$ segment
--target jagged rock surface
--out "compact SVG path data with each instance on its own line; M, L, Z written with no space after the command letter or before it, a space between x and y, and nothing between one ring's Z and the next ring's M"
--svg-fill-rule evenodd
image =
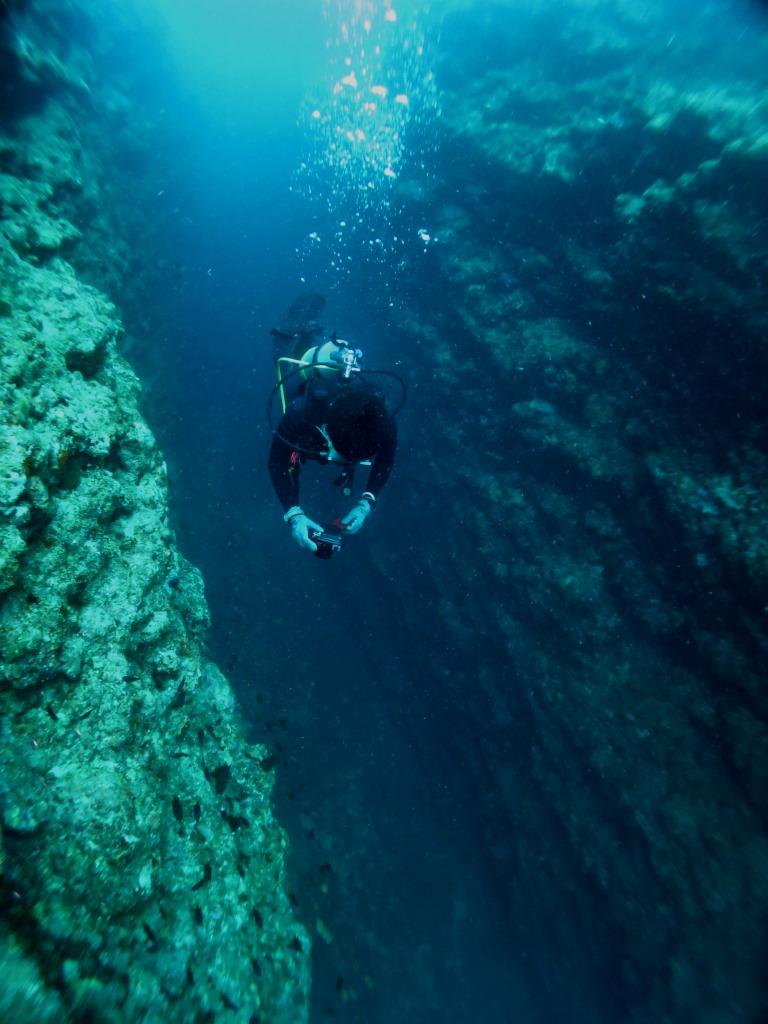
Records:
M5 911L0 937L0 1019L9 1020L189 1021L210 1020L296 1022L306 1018L309 939L293 917L285 886L285 839L270 810L272 762L263 748L246 743L228 683L203 652L207 615L201 576L179 553L168 525L166 467L138 407L139 382L116 348L122 324L106 295L83 282L68 259L76 245L102 247L99 259L109 263L104 231L88 234L102 195L100 154L84 146L77 126L86 102L91 122L99 112L78 69L44 46L45 24L33 19L27 32L4 38L3 107L8 128L0 137L0 705L2 712L0 799L2 894Z
M761 960L766 938L768 715L765 693L765 588L768 581L766 451L765 244L768 237L766 47L753 39L740 76L734 69L727 38L719 52L717 9L679 25L637 4L572 3L457 15L442 37L449 58L441 72L444 139L431 181L404 182L407 224L425 224L434 240L413 275L411 309L398 326L409 340L419 387L429 380L428 411L408 438L425 475L411 480L413 523L454 521L452 535L409 533L431 570L414 578L411 554L401 561L395 536L375 545L382 586L396 579L411 665L423 680L441 673L440 697L464 724L445 739L486 803L486 846L499 869L527 963L557 1007L572 999L573 1019L736 1023L757 1020L767 1004ZM438 608L443 629L425 630L424 607Z

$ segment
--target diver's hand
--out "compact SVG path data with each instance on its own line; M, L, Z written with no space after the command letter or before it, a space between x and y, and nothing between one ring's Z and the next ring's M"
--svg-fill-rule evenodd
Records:
M294 541L301 547L314 552L317 550L317 545L312 541L310 534L323 532L322 526L307 517L299 506L294 506L285 513L284 520L289 524Z
M372 502L366 497L363 497L341 521L347 533L354 534L360 531L373 508Z

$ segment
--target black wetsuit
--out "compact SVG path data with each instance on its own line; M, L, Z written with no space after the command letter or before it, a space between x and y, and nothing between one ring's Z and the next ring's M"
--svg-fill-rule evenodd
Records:
M285 510L299 505L299 480L300 464L309 458L322 462L327 461L328 443L318 428L326 424L329 395L324 388L311 389L290 402L273 438L269 458L269 472L277 495ZM397 445L397 431L395 421L391 417L386 420L379 448L373 458L365 489L376 499L387 481L394 463ZM342 472L352 466L333 462Z

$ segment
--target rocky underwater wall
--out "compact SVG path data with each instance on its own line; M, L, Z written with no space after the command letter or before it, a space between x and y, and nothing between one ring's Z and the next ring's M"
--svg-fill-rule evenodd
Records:
M729 23L718 4L676 12L660 5L573 3L479 6L447 19L441 43L442 144L436 161L398 186L406 211L401 230L420 223L428 236L422 261L409 266L409 304L398 325L412 386L400 466L406 513L382 509L371 551L383 589L397 592L399 648L434 717L441 707L443 757L433 769L470 777L485 822L482 837L524 966L550 1004L553 1020L757 1024L768 1010L764 954L768 932L768 703L766 692L768 313L765 296L768 247L768 41L761 22Z
M131 140L114 132L115 116L138 106L125 77L110 76L110 55L118 52L125 23L99 21L99 6L41 3L0 6L0 603L0 705L2 709L0 796L0 1019L7 1021L300 1021L307 1018L309 938L294 918L285 887L286 841L270 810L272 762L263 748L246 743L229 684L203 652L208 616L200 574L178 552L168 523L166 466L138 406L140 383L117 349L123 328L114 304L132 289L122 207L109 198L131 186L122 144ZM109 295L84 282L80 269L111 283ZM138 145L149 120L135 110L132 142Z

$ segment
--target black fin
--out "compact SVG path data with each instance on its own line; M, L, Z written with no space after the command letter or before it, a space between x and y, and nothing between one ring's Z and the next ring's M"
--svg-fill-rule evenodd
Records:
M318 293L306 293L297 297L288 310L286 328L291 333L298 334L305 333L311 325L316 324L325 305L325 298Z

